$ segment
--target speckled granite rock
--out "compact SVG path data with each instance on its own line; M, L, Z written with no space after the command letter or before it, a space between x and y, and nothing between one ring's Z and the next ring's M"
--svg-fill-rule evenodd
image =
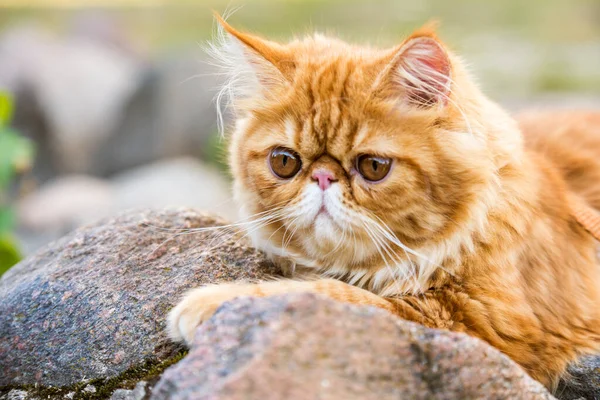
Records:
M368 399L553 399L551 395L512 361L483 342L465 335L428 329L413 323L402 321L381 310L340 304L308 293L265 299L239 299L222 306L214 317L199 329L190 353L182 361L166 370L158 384L154 387L152 399L232 400L237 399Z
M190 354L184 358L181 348L169 342L164 335L164 316L185 290L202 284L236 280L258 280L281 272L250 247L239 234L212 229L189 232L189 229L222 225L224 221L189 210L132 212L76 231L21 263L0 279L0 400L53 398L140 399L267 399L429 399L551 399L550 394L506 357L480 341L464 335L432 330L393 317L381 310L345 305L311 295L291 295L268 299L238 299L222 306L215 317L200 328ZM598 358L589 358L570 370L581 384L561 387L557 393L561 399L598 399Z
M130 390L122 389L118 389L113 392L109 400L142 400L148 394L146 390L147 382L143 381L136 384L134 389Z
M568 370L570 376L564 381L562 381L556 392L558 397L565 400L600 400L600 355L584 357L578 363L570 366Z
M75 394L86 390L81 382L89 382L98 397L102 397L102 383L108 377L118 384L120 376L132 381L135 369L149 373L175 356L182 349L167 341L164 332L166 314L186 290L204 283L237 280L252 280L279 273L277 269L236 235L220 230L186 232L181 230L222 225L224 221L189 210L131 212L79 230L52 244L13 268L0 279L0 395L7 395L10 388L53 387L46 393L60 397L68 393L67 388L75 388ZM130 382L129 390L136 384Z

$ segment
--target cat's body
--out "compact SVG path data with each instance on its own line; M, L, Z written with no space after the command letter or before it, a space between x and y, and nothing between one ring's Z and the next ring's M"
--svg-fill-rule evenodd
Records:
M230 147L230 163L235 180L236 197L254 223L249 230L256 245L280 263L292 264L298 279L257 284L214 286L193 291L170 313L169 326L173 338L191 341L194 329L224 301L242 295L264 296L297 291L319 292L341 301L379 306L399 316L432 327L464 332L485 340L518 362L534 377L550 387L576 356L600 348L600 269L596 262L594 238L574 219L569 200L574 195L563 178L569 174L551 163L553 157L538 151L541 146L524 146L517 122L479 92L455 57L428 30L416 32L399 47L386 51L357 48L336 40L318 36L282 45L237 32L223 22L232 39L230 53L219 53L225 62L229 56L237 63L234 104L241 114ZM578 182L573 188L598 207L586 186Z

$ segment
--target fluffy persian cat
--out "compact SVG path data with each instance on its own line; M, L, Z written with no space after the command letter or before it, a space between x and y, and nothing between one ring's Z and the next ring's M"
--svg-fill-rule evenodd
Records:
M532 376L552 389L569 362L600 347L600 267L597 264L594 238L579 219L574 204L600 207L600 133L591 126L600 126L600 117L584 126L556 129L557 124L585 123L585 115L547 120L544 115L523 118L523 125L532 135L524 135L516 120L482 94L471 80L462 62L425 26L391 49L358 47L330 37L314 35L282 44L235 30L219 17L223 38L212 48L224 71L231 75L222 92L230 93L237 117L230 143L230 165L234 177L234 194L251 224L253 242L276 262L294 271L293 279L253 284L215 285L192 290L169 314L168 329L174 339L191 343L196 327L210 317L221 303L238 296L266 296L289 292L315 292L343 302L375 306L426 326L463 332L485 340L520 364ZM596 212L590 208L587 214L593 219Z

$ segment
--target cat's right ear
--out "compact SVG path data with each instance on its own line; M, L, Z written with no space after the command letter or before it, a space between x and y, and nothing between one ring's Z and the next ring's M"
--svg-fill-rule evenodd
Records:
M227 23L220 15L215 12L215 17L219 25L215 42L210 44L209 52L223 71L218 71L228 76L226 88L234 100L246 98L269 97L276 87L283 85L288 85L291 80L295 67L295 63L291 54L284 46L274 42L266 40L254 35L240 32Z
M444 106L449 98L452 87L452 64L444 45L438 39L435 33L433 22L416 31L401 45L384 58L386 65L376 82L380 89L389 97L395 98L405 103L421 107Z

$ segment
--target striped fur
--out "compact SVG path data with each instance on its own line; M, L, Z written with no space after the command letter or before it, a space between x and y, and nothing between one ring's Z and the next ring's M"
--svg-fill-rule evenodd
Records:
M316 35L282 45L239 32L222 20L222 47L213 49L232 76L225 88L238 118L230 143L230 159L236 198L250 224L248 231L255 245L296 273L294 280L257 284L216 286L194 290L169 315L171 337L190 342L194 330L221 302L242 294L260 296L310 290L338 300L381 307L401 317L433 327L465 332L484 340L507 354L548 387L553 387L568 364L578 356L597 349L600 343L600 270L596 263L593 238L579 225L568 207L569 183L548 157L525 146L517 122L484 96L472 82L461 61L428 29L419 30L397 47L383 50L353 46L332 38ZM266 164L270 149L284 146L298 153L303 164L299 174L288 180L278 179ZM355 159L365 153L393 159L391 173L379 183L368 182L357 173ZM325 191L310 179L316 169L328 169L337 180ZM591 197L600 187L597 180L586 185L576 185ZM600 168L597 156L592 167Z

